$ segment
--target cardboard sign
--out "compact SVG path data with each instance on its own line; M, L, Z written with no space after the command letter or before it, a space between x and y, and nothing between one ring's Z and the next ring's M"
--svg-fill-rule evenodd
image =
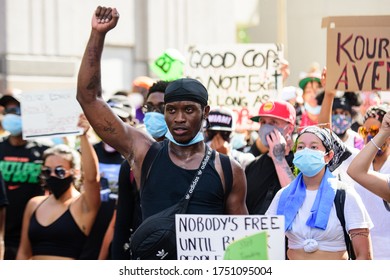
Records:
M284 216L243 215L191 215L176 215L176 235L178 260L222 260L228 247L236 241L260 233L265 232L267 236L267 252L264 251L263 240L261 236L256 236L252 239L244 239L233 246L233 252L229 248L228 257L242 259L263 256L267 256L271 260L285 260L285 254ZM256 254L244 254L240 251L248 245L247 241L252 242L258 248L255 248Z
M236 44L234 45L188 46L186 56L186 63L184 69L184 76L198 79L207 88L209 95L209 105L216 107L221 106L231 108L235 114L236 129L243 129L258 130L259 124L250 120L251 117L257 115L261 104L271 99L277 99L278 95L282 88L281 64L280 62L283 56L282 46L275 44Z
M77 125L82 110L76 99L76 90L61 90L57 91L54 90L50 91L24 92L21 95L21 109L22 119L23 139L32 139L44 137L50 137L76 135L80 135L83 131Z
M349 16L347 17L328 17L323 19L322 23L322 27L327 29L327 75L326 90L355 91L387 90L390 89L390 16Z

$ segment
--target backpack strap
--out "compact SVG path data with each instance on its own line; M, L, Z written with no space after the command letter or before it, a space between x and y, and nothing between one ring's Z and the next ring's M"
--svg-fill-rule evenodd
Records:
M141 176L140 189L142 189L147 177L148 176L152 165L158 153L162 146L163 145L159 143L161 142L154 142L151 146L149 150L147 152L144 159L141 170Z
M227 197L228 197L232 189L233 179L233 175L232 168L229 156L219 153L221 164L223 170L224 176L225 186L224 203L226 204Z
M336 209L337 216L343 228L344 237L346 245L347 250L349 255L349 259L356 259L356 258L352 245L352 243L348 234L346 230L345 225L344 207L346 194L344 189L337 189L336 194L334 201Z

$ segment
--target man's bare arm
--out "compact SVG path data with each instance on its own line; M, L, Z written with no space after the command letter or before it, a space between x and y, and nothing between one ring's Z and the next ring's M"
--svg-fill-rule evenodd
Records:
M94 13L92 19L92 29L81 64L78 75L77 94L77 99L81 106L88 120L95 131L103 141L113 147L131 162L134 162L133 166L136 169L142 165L143 158L151 144L154 140L146 134L124 123L111 109L102 97L101 72L101 58L104 46L105 37L108 32L116 26L119 18L119 14L115 8L108 8L99 6ZM137 143L135 150L134 143Z

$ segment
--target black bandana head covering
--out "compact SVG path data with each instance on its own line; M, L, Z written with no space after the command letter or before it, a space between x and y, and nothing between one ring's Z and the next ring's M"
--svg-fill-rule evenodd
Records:
M382 123L383 118L386 113L389 109L389 107L385 104L380 104L382 105L378 105L372 106L368 108L364 117L363 122L365 122L368 118L372 118L376 119Z
M321 128L317 126L308 126L301 131L298 136L297 139L304 133L311 133L315 135L320 139L324 146L327 152L334 150L334 155L327 165L330 171L333 172L336 168L340 166L342 162L348 158L352 154L344 143L336 134L331 132L330 130L325 128Z
M189 78L183 78L170 82L165 91L164 100L165 103L173 102L178 101L193 101L201 104L202 105L206 106L208 102L208 94L207 90L198 80Z

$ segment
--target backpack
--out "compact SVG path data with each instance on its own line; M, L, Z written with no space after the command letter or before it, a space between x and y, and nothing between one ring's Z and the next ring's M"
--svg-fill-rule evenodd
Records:
M334 201L336 209L337 216L343 228L344 236L345 241L347 250L349 257L349 259L353 260L357 259L356 258L351 240L349 235L346 230L345 226L344 207L346 194L344 189L337 189L336 195Z
M130 259L135 260L176 260L177 258L175 219L175 214L185 214L189 200L185 198L188 194L188 190L186 196L182 198L179 202L170 207L151 216L144 220L130 238ZM159 149L158 144L154 143L145 157L141 174L141 187L144 183L151 166L151 158L154 159ZM231 191L232 181L232 171L229 157L220 155L221 162L224 173L226 189L226 194ZM204 158L201 165L203 166ZM227 196L225 194L225 202Z

